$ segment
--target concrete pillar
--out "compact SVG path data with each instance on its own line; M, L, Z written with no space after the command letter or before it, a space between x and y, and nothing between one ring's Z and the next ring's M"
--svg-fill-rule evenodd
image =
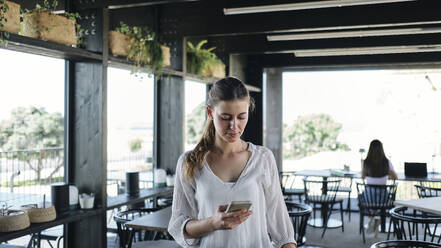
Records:
M266 70L266 87L264 92L266 101L265 102L265 117L264 124L265 122L264 138L264 145L273 151L279 171L283 171L282 170L283 153L282 155L283 148L282 129L283 131L282 103L283 99L282 98L282 76L283 70L279 68L270 68Z

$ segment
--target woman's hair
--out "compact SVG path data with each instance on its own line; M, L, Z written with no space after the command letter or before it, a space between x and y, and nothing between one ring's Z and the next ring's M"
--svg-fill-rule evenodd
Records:
M364 166L366 170L367 176L374 177L382 177L387 175L389 171L389 163L387 158L386 157L384 152L382 143L378 140L374 140L372 141L371 141L367 156L364 162Z
M250 105L250 112L254 110L254 101L250 96L248 91L243 83L238 79L234 77L227 77L217 81L210 90L208 94L208 99L206 103L207 106L212 109L222 101L244 100L248 100ZM203 162L208 151L213 147L215 140L215 128L212 120L208 117L201 139L193 150L187 155L185 163L184 175L187 180L193 179L195 175L196 169L202 169L204 165Z

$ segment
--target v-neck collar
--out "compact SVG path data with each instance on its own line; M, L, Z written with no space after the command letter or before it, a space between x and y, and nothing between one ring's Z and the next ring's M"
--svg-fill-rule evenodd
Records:
M211 169L211 168L206 160L204 162L204 168L206 168L211 175L216 178L219 182L225 186L231 187L231 188L235 186L241 179L244 175L254 154L253 144L251 142L247 142L248 146L247 151L250 151L251 153L251 154L246 163L243 169L238 178L235 182L226 182L224 181L215 174Z

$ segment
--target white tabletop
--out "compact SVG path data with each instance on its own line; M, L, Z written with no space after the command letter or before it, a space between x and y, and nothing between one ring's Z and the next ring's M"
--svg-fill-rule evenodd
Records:
M441 214L441 197L428 197L430 198L425 198L410 200L401 201L399 200L395 201L395 205L401 206L405 206L413 209L436 214Z

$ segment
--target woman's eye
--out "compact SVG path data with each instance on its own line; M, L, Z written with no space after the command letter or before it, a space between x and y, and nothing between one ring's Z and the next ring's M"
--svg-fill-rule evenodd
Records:
M230 120L230 118L221 117L222 120L226 121Z

